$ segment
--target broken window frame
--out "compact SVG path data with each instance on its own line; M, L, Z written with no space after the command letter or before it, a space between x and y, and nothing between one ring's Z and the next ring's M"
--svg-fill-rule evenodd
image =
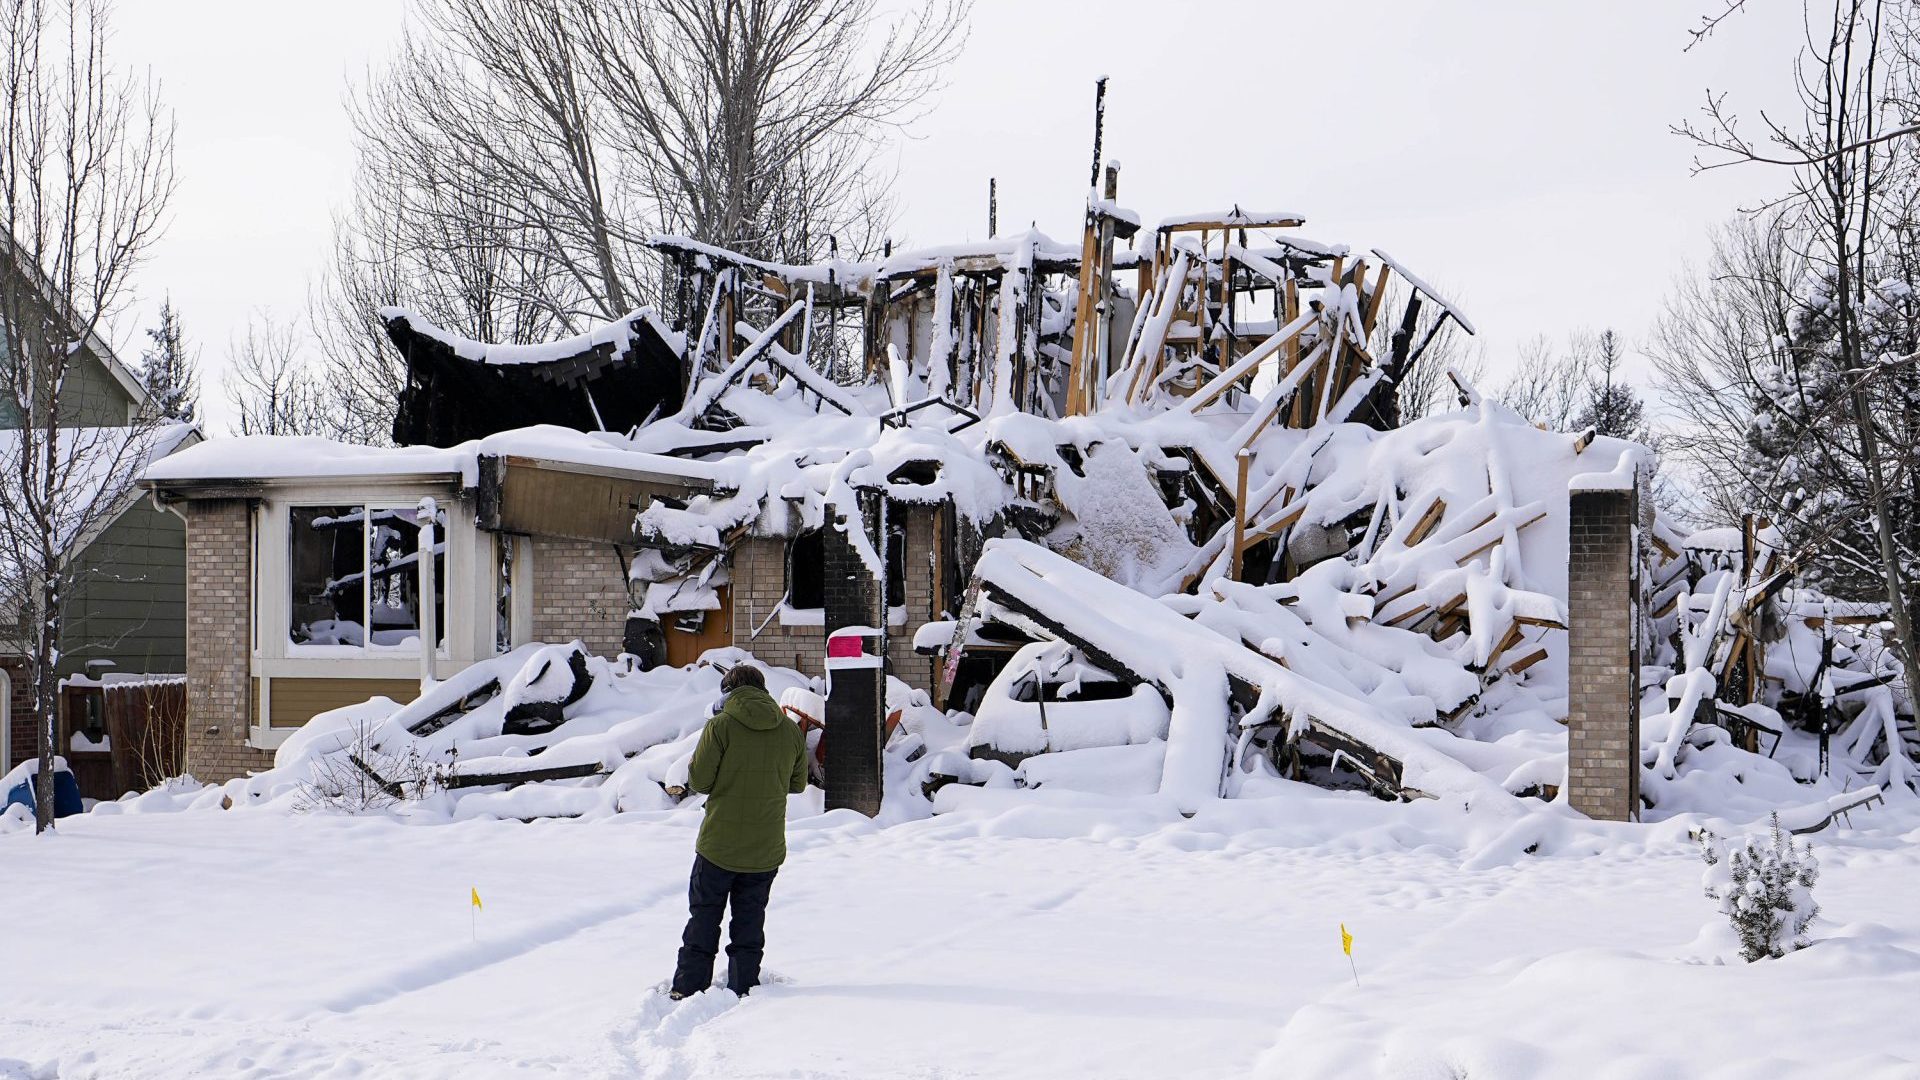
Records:
M491 575L490 580L493 592L489 607L493 620L491 647L494 655L501 655L532 640L531 572L532 545L530 538L521 533L492 533Z
M801 530L783 544L785 593L779 613L782 625L823 625L825 604L824 534L822 529ZM907 571L908 527L902 508L896 504L890 506L887 516L885 552L886 574L884 601L888 625L901 625L908 621L905 575Z
M276 508L286 529L284 581L280 584L287 604L283 629L287 657L318 656L386 656L400 658L421 655L417 611L413 636L391 645L374 642L373 618L376 593L371 572L376 517L389 514L410 522L419 503L397 499L364 499L356 500L288 502ZM297 637L297 610L301 605L297 594L299 565L296 547L303 535L297 524L302 513L318 515L319 511L338 517L360 515L358 534L360 615L358 643L317 643ZM442 507L436 528L435 591L437 641L434 655L447 658L454 631L447 616L458 606L449 602L448 590L455 564L447 510ZM418 567L414 566L413 602L418 605ZM333 554L336 570L339 564L338 540Z

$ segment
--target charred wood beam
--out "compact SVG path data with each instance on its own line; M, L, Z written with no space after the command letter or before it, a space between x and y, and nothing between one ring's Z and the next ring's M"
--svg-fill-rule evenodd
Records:
M447 777L444 786L450 790L474 787L503 786L512 787L527 783L583 778L601 774L605 770L599 761L580 764L548 767L496 773L457 773Z
M501 687L498 679L494 677L481 686L408 727L409 734L419 737L429 735L442 729L457 719L490 700L500 692Z
M350 752L348 756L352 764L389 796L396 799L404 799L404 791L401 784L383 777L369 764L356 753Z

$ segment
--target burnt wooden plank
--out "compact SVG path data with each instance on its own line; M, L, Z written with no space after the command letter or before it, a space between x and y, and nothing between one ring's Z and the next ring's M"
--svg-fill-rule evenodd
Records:
M446 778L444 786L450 790L473 787L504 786L511 787L527 783L583 778L601 774L604 768L598 761L579 764L526 769L512 772L491 773L453 774Z

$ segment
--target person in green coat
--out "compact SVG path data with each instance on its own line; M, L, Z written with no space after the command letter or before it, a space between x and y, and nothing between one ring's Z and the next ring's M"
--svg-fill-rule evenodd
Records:
M669 995L675 1001L708 988L719 945L722 914L730 903L732 910L728 948L728 989L745 996L758 982L765 942L764 921L772 883L786 855L784 828L787 796L804 791L807 781L805 736L768 695L761 670L748 662L730 668L722 679L723 705L705 726L690 764L688 787L708 796L689 883L689 915Z

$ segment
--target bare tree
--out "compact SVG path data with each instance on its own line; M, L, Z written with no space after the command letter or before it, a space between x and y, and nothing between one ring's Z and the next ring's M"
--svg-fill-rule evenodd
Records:
M587 19L598 4L576 10L575 0L431 0L416 7L418 21L389 67L350 100L361 161L354 208L341 223L343 261L334 268L344 282L358 275L372 280L347 286L360 292L402 282L408 303L437 323L483 340L523 342L627 313L645 291L638 261L643 234L639 212L619 201L622 164L606 148L605 104L588 84L588 69L604 62L586 48Z
M225 391L235 411L234 428L240 435L315 435L338 437L341 418L330 410L329 394L302 356L301 336L295 323L277 323L264 312L251 316L244 333L231 341Z
M1520 346L1514 370L1492 395L1528 419L1551 430L1564 431L1570 427L1584 400L1590 350L1586 338L1578 333L1569 336L1565 346L1557 349L1545 335L1537 335Z
M1738 217L1714 233L1706 266L1683 272L1656 322L1647 347L1672 421L1664 426L1665 446L1680 467L1684 484L1695 496L1694 516L1716 525L1736 525L1748 508L1777 506L1785 479L1757 463L1751 436L1766 402L1771 375L1789 367L1787 344L1794 303L1792 290L1807 271L1777 214Z
M39 830L53 825L53 763L57 725L55 678L75 568L72 548L118 512L146 452L152 417L117 415L89 396L82 366L99 363L105 322L128 300L131 277L152 249L174 186L172 121L150 83L114 68L105 52L109 34L107 0L0 0L0 242L12 257L0 272L0 398L18 425L0 458L0 558L24 656L40 747L36 794Z
M1711 36L1721 23L1744 8L1747 0L1720 0L1723 5L1718 11L1700 16L1698 27L1689 30L1689 41L1682 51L1690 51Z
M319 354L331 375L318 388L334 421L333 430L346 441L367 445L390 444L394 414L405 377L404 365L390 344L381 314L384 308L401 305L401 281L419 279L402 265L415 253L403 250L389 227L365 228L366 223L377 223L391 215L370 210L356 217L336 219L334 256L308 299L307 319ZM420 305L421 294L410 297L430 320L445 314L435 304Z
M1899 641L1910 701L1920 662L1908 582L1920 564L1920 499L1916 499L1916 457L1920 457L1920 383L1914 366L1920 348L1920 312L1915 312L1913 218L1915 171L1912 118L1920 99L1915 72L1915 15L1909 7L1876 0L1833 0L1831 9L1807 9L1808 41L1794 67L1801 114L1787 121L1762 114L1759 138L1749 137L1724 95L1709 94L1702 119L1676 128L1699 147L1698 169L1762 163L1782 170L1786 191L1776 204L1785 235L1810 272L1796 284L1780 367L1762 374L1753 445L1786 482L1773 486L1777 512L1820 540L1829 557L1854 563L1878 578Z
M377 308L406 305L442 327L482 340L524 343L546 339L620 316L661 295L660 271L644 246L649 234L667 231L790 262L820 257L830 246L855 255L879 249L889 217L888 174L874 163L884 134L918 114L962 39L969 0L934 0L890 22L880 17L878 0L667 0L643 5L602 0L423 0L397 56L350 99L361 160L352 207L336 224L336 256L309 307L313 328L330 370L323 387L356 439L385 442L404 371L386 343Z
M639 198L662 228L765 258L792 260L816 256L829 235L840 234L843 248L860 248L874 238L845 235L875 224L887 179L871 167L881 134L918 114L963 40L969 0L935 0L879 30L876 0L664 0L644 5L575 0L595 62L588 70L605 102Z

